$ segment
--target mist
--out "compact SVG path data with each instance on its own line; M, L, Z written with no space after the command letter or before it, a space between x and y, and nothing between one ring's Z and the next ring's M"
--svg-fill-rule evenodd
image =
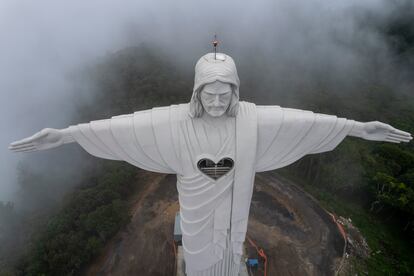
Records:
M93 102L94 89L92 84L74 77L79 70L94 63L99 58L127 47L144 43L162 48L175 63L185 70L192 70L199 57L212 50L211 42L215 33L220 41L219 50L232 56L238 66L241 79L241 98L266 103L278 104L278 100L295 90L313 87L315 79L323 77L332 85L332 93L344 93L339 87L350 86L375 67L387 82L400 86L402 92L407 90L402 79L409 79L409 70L396 61L389 43L375 27L394 18L396 7L408 6L412 9L412 5L403 1L308 1L256 1L242 4L238 1L208 1L201 3L190 1L26 1L1 1L0 6L0 32L2 40L0 44L0 124L2 128L0 139L0 171L2 178L0 185L0 201L14 201L17 191L17 163L24 161L43 172L75 174L81 150L75 144L45 152L22 154L11 153L7 148L10 142L29 136L45 127L62 128L79 122L74 121L77 103ZM291 104L297 104L300 99L290 99ZM192 91L183 91L190 98ZM367 18L372 18L369 24L364 23ZM253 71L256 78L250 77Z

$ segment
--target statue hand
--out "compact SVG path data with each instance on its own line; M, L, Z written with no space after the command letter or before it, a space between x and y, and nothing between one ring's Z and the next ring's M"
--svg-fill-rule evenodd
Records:
M395 143L405 142L409 142L412 138L411 134L409 133L395 128L390 125L376 121L371 122L363 123L362 132L362 138L368 140L379 141L383 141Z
M60 129L45 128L31 136L14 142L10 144L9 149L15 152L29 152L48 149L54 148L59 146L64 143L64 135Z

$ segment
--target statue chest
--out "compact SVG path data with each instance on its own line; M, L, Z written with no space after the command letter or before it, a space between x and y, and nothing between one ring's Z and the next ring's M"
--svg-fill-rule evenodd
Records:
M217 177L220 173L229 171L234 167L235 159L235 118L227 118L224 120L211 122L203 120L202 118L196 118L191 120L186 120L179 125L179 151L181 156L180 160L185 175L193 175L200 172L213 178Z

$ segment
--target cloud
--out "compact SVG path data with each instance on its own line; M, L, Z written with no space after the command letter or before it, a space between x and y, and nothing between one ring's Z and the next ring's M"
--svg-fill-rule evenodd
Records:
M260 77L276 84L272 93L282 93L282 90L292 88L292 82L306 83L317 75L324 74L336 81L347 82L353 76L366 69L368 61L365 56L374 53L380 57L380 65L389 63L389 51L387 43L377 32L360 25L360 17L368 12L379 18L387 18L391 4L387 1L333 1L321 0L305 1L291 0L242 2L238 1L110 1L106 0L82 1L31 1L27 0L0 2L0 122L2 129L0 137L0 173L2 177L0 184L0 200L10 199L14 191L16 164L24 155L11 153L6 149L10 142L30 135L44 127L64 128L72 122L75 105L73 99L89 101L93 99L82 89L78 89L80 85L69 75L101 56L143 42L163 47L178 64L191 69L199 57L206 52L211 51L211 39L216 32L221 43L218 49L233 56L241 68L261 68ZM45 156L49 153L36 153L35 156ZM243 69L242 74L247 75L249 71Z

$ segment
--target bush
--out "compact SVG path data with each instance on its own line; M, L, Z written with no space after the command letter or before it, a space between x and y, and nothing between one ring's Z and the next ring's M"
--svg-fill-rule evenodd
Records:
M77 275L83 266L101 251L103 246L120 228L128 223L130 219L128 206L126 200L133 190L135 179L136 169L129 165L110 163L104 167L102 174L93 186L87 183L88 188L81 189L73 194L70 199L62 208L49 222L44 232L21 263L19 270L21 275Z

